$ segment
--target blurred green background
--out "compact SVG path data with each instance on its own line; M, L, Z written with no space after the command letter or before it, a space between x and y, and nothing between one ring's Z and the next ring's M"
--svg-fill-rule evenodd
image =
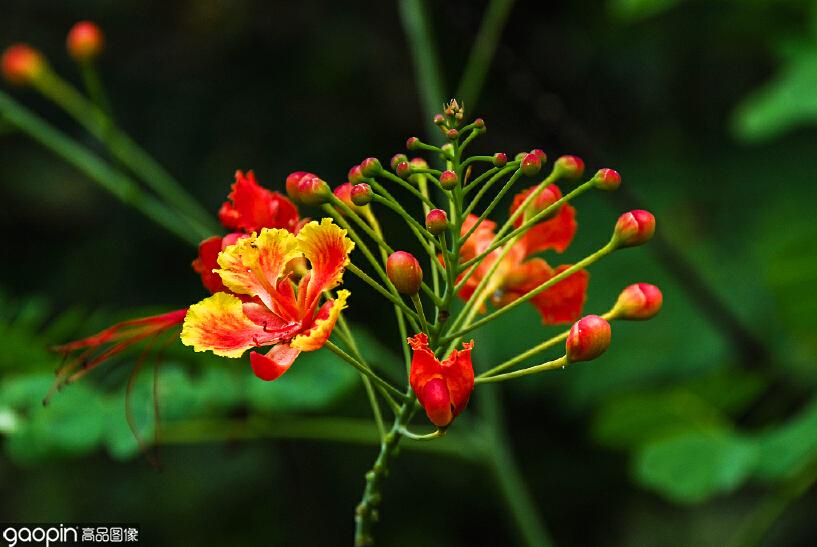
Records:
M449 437L421 451L406 445L387 482L377 535L383 545L724 545L814 545L817 466L817 227L815 220L817 157L817 3L802 1L589 0L551 3L515 2L478 104L465 107L486 120L489 131L473 148L486 153L544 148L551 157L570 152L585 157L590 171L609 165L624 175L621 192L580 198L578 239L557 263L575 261L605 242L620 211L648 207L658 218L659 237L644 248L619 252L592 269L588 313L602 313L629 282L655 282L665 291L665 310L649 323L614 324L614 345L598 362L478 391ZM362 389L355 375L325 352L304 356L285 378L271 385L253 379L245 361L219 360L172 347L163 354L158 383L163 419L162 472L148 466L124 420L124 384L138 354L120 359L58 395L48 409L40 406L59 361L46 347L92 333L118 319L186 306L205 294L189 265L196 251L103 192L81 174L0 121L0 220L5 238L0 285L0 485L0 521L138 521L149 545L349 545L354 510L376 450ZM24 40L43 50L58 73L80 82L62 46L68 27L81 18L96 20L107 34L107 47L100 63L118 122L215 214L237 169L254 169L263 185L281 190L286 173L303 168L339 184L350 166L371 155L385 160L429 126L400 17L400 2L267 2L235 1L137 2L0 1L0 46ZM427 4L442 65L444 100L454 93L488 2L454 0ZM389 307L348 275L353 295L348 313L372 360L396 376L401 366ZM475 366L482 370L555 333L527 306L476 334ZM58 110L29 91L13 89L13 96L92 149L98 146ZM151 371L144 371L131 397L145 438L151 438ZM396 219L380 214L397 247L413 246ZM353 443L306 439L326 428Z

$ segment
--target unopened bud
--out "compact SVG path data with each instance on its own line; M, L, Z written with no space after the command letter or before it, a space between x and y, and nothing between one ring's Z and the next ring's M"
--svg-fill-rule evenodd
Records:
M352 199L352 191L353 185L348 182L342 184L335 188L333 192L336 197L348 207L353 210L358 210Z
M67 36L66 45L70 56L79 62L85 62L95 59L101 52L104 45L104 36L101 30L95 23L88 21L80 21L71 28Z
M520 161L524 159L527 154L526 152L520 152L516 154L514 158L515 161Z
M446 143L441 146L441 150L446 154L449 155L453 155L454 149L452 144L450 143Z
M434 209L429 211L426 216L425 223L427 230L434 235L439 235L448 229L448 220L446 212L440 209Z
M362 173L364 177L372 177L378 174L382 171L382 166L377 158L370 157L363 161L360 165Z
M29 84L40 77L46 67L45 59L39 51L26 44L14 44L7 48L3 54L1 63L2 69L2 73L6 80L15 85L25 85Z
M356 184L362 182L365 178L362 172L361 166L359 164L352 167L349 171L347 176L349 183Z
M436 114L433 119L433 123L438 126L441 126L445 124L445 117L441 114Z
M326 203L330 200L331 191L327 183L318 177L313 175L306 175L300 181L297 187L297 191L300 199L303 204L311 206L317 206Z
M649 319L656 315L661 309L663 302L663 297L662 293L658 287L654 285L646 283L636 283L625 288L620 294L612 311L612 316L617 319L638 320L644 320Z
M539 149L535 149L531 151L531 153L537 156L541 161L543 163L547 161L547 156L545 152L543 150Z
M399 293L407 295L413 295L419 292L423 277L422 269L417 259L410 253L403 251L396 251L389 256L386 264L387 276Z
M473 123L474 126L479 129L484 129L485 127L485 123L483 119L481 118L476 118Z
M627 247L640 245L652 238L655 230L655 219L653 215L647 211L643 210L635 210L622 214L617 221L614 230L613 241L617 247Z
M410 160L410 164L412 168L421 169L428 169L428 164L425 159L419 157L415 157Z
M416 137L411 137L407 139L406 144L406 148L411 151L415 150L419 148L420 140Z
M310 173L302 171L296 171L287 176L285 184L286 193L291 199L297 203L301 203L300 194L298 190L298 186L301 180L306 176L316 176Z
M446 133L447 138L451 140L453 140L457 139L459 135L459 131L457 129L451 128L453 129L449 129Z
M574 179L581 177L583 175L585 167L583 160L577 156L571 155L564 155L557 159L554 165L554 170L559 178Z
M618 172L612 169L604 168L599 170L593 178L594 184L596 188L609 191L615 190L621 185L621 178Z
M497 167L504 167L507 163L507 154L500 152L493 155L493 165Z
M572 325L566 341L566 356L570 362L575 362L592 360L604 353L611 343L611 329L609 323L601 317L596 315L587 315Z
M390 161L390 165L393 171L397 171L397 165L401 162L407 162L408 160L407 155L400 153L393 155Z
M520 169L523 174L527 176L535 176L541 169L542 164L540 158L536 155L532 153L528 153L523 157L521 162Z
M450 170L445 170L440 176L439 180L442 187L447 190L451 190L455 188L459 182L459 178L455 172Z
M351 199L354 204L361 207L369 204L373 198L373 192L371 186L366 183L360 183L353 186L351 190Z
M531 213L534 215L539 213L547 209L563 197L557 185L551 184L542 190L542 191L535 199L531 208ZM558 213L558 210L554 210L548 217L542 220L545 220L554 216Z
M411 173L411 167L408 162L404 160L399 162L396 166L395 169L396 174L401 178L407 178Z

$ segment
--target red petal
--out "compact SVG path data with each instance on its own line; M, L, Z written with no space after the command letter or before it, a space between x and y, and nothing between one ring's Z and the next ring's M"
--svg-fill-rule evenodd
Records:
M299 220L297 208L289 199L277 192L270 191L258 185L253 172L249 171L246 176L240 171L236 171L236 180L228 197L230 201L223 204L219 214L219 219L226 228L233 230L242 230L248 232L259 231L263 228L282 228L293 231Z
M526 233L521 240L525 245L528 255L551 249L561 253L569 246L575 234L577 227L575 219L575 209L571 206L566 204L561 208L559 213L553 218L537 224Z
M286 372L291 366L300 353L300 350L293 348L286 344L280 344L273 347L266 355L255 352L250 352L250 360L253 371L258 378L267 381L272 381L278 378Z
M220 268L217 262L218 253L222 250L222 238L218 236L213 236L202 241L199 245L199 252L198 256L192 263L193 269L200 275L203 285L209 292L214 293L227 290L223 284L219 275L212 270Z
M450 424L454 417L448 389L444 380L440 378L435 378L426 383L418 397L425 410L430 421L439 427L444 427Z
M474 387L474 373L471 358L471 351L473 346L473 342L463 343L463 350L454 350L442 363L443 374L445 378L451 402L454 408L454 416L459 415L466 407Z
M533 298L532 302L542 316L544 323L549 324L569 323L578 319L581 315L583 306L586 299L586 292L590 275L584 270L580 270L554 285ZM571 266L563 265L556 268L553 275L560 273Z

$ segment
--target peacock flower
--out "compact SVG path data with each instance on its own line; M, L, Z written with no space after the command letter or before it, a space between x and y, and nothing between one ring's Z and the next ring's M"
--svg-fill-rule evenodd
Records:
M420 333L407 340L413 351L410 373L410 384L418 400L425 410L430 421L439 427L446 427L466 408L474 385L474 374L471 358L472 342L463 343L463 350L453 350L449 356L441 362L436 357L429 347L427 334Z
M253 171L249 171L245 174L240 170L235 173L235 182L232 186L228 199L221 207L218 214L220 222L229 230L246 233L258 232L264 228L282 228L293 232L297 231L300 219L296 206L284 195L264 188L257 183Z
M567 269L569 265L552 266L542 258L532 255L550 250L562 253L570 244L576 232L575 208L565 203L553 217L536 224L516 241L497 267L488 285L491 301L497 307L501 307L525 295L556 275ZM531 302L539 312L545 324L555 324L573 322L580 316L585 301L589 275L586 271L580 270L532 298ZM484 252L494 241L496 223L486 220L468 238L461 251L461 261L465 262ZM470 299L480 282L485 277L502 254L500 247L488 254L482 262L474 266L475 270L458 295L465 300ZM536 187L532 187L517 194L514 199L510 211L512 215ZM462 234L467 233L479 218L470 214L462 226ZM547 190L557 200L562 197L558 187L551 185ZM521 227L526 215L519 215L515 222L515 228Z
M322 347L328 338L341 312L345 307L349 292L345 290L338 291L337 298L319 306L322 295L340 283L354 243L346 237L346 232L326 218L319 223L313 220L301 228L297 235L285 229L268 228L239 239L219 253L217 261L220 268L216 272L229 292L218 292L190 307L186 315L181 335L182 342L198 351L210 351L219 356L238 358L248 349L273 346L266 354L251 352L250 359L253 370L258 377L269 381L279 377L288 370L301 351L313 351ZM296 283L289 264L304 257L310 266Z

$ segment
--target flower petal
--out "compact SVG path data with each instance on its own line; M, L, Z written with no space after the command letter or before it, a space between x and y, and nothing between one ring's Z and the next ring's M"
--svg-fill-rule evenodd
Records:
M441 364L451 402L453 406L455 416L459 415L466 407L474 387L474 373L471 358L471 351L473 347L473 341L464 343L462 350L454 350Z
M287 344L278 344L271 349L267 354L262 354L255 352L250 352L250 361L254 374L259 378L266 381L271 381L275 380L285 373L291 366L301 351L292 347Z
M348 255L354 249L354 244L346 235L346 230L334 224L330 218L323 218L320 223L313 221L302 227L297 236L299 249L311 264L311 276L308 283L303 309L313 310L322 293L333 288L341 281L344 270L349 261Z
M328 301L324 304L318 313L313 325L309 330L295 337L291 343L292 347L302 351L313 351L321 348L329 337L342 310L346 308L346 301L350 293L348 290L339 290L336 299Z
M428 346L428 336L424 333L419 333L407 340L413 351L412 361L410 369L410 383L412 388L421 404L425 407L424 396L424 388L427 383L435 378L443 380L442 365Z
M297 250L298 242L295 236L286 230L264 228L260 234L240 239L219 254L218 263L222 268L217 271L226 286L235 293L256 296L269 308L293 319L299 318L299 312L293 299L281 294L277 289L278 280L288 263L302 254Z
M586 294L589 278L588 271L580 270L534 297L531 301L540 313L545 324L569 323L577 320L581 315L586 298ZM553 275L560 273L571 266L561 265L554 270Z
M287 198L278 192L273 192L262 187L258 184L252 171L247 172L246 176L240 170L235 173L236 180L228 197L230 201L224 203L219 212L219 218L223 225L229 229L250 232L259 231L263 228L281 228L293 231L298 222L299 216L296 206Z
M240 357L247 349L271 343L276 337L264 331L264 327L253 322L243 314L242 301L235 296L224 292L219 292L191 306L186 313L181 334L182 343L193 347L196 352L211 350L216 355L234 358Z
M200 276L204 287L211 293L221 292L227 290L218 274L213 271L219 267L217 260L218 256L222 249L222 237L218 236L213 236L202 241L199 245L199 251L198 256L192 263L192 267Z
M565 203L554 217L536 224L521 239L527 250L527 255L547 250L555 250L561 253L569 246L575 234L577 227L575 219L575 208ZM535 191L538 186L534 186L520 192L515 196L510 209L511 215L517 210L531 192ZM557 200L562 198L561 192L557 186L551 185L549 189ZM524 215L520 215L513 224L517 229L524 221Z

